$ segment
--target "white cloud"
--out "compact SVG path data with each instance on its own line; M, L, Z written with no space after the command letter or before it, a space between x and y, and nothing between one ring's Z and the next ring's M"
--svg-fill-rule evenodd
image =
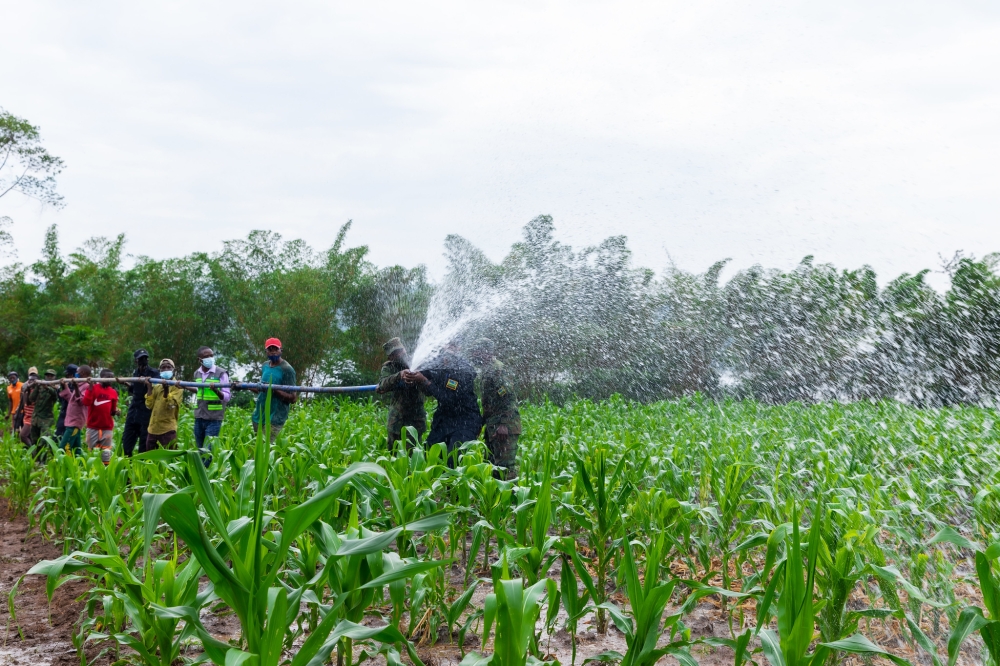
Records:
M55 213L4 197L0 214L11 214L22 261L36 256L45 224L59 222L67 249L91 235L129 234L131 252L161 257L220 247L221 241L263 227L326 246L344 219L355 219L352 242L369 244L378 264L425 262L440 273L441 242L447 233L462 233L498 258L532 216L549 212L566 239L582 244L625 233L640 263L660 268L669 255L683 267L702 268L719 258L789 267L807 253L848 268L871 262L885 277L937 264L937 256L961 249L980 254L1000 249L996 155L1000 146L1000 14L985 3L587 3L263 3L77 4L40 1L7 8L0 54L4 61L0 105L41 125L47 146L69 164L60 181L68 207Z

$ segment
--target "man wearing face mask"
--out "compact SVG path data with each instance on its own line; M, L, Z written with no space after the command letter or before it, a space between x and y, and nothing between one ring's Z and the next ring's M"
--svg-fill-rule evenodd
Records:
M148 452L160 447L169 448L175 448L174 442L177 436L177 425L180 408L183 401L183 388L164 384L153 385L147 378L146 385L145 405L151 410L151 416L147 430L147 438L144 444L140 446L140 453ZM159 374L161 379L168 380L174 379L175 363L170 359L163 359L159 366Z
M194 433L196 444L201 452L206 468L211 463L212 442L205 439L218 437L224 417L225 407L231 399L230 387L214 388L215 384L226 384L230 381L227 370L215 364L214 351L206 345L198 349L199 366L194 373L194 381L201 385L197 388L188 387L187 390L196 392L197 405L195 410Z
M280 340L276 338L270 338L265 341L265 351L268 361L262 368L261 384L282 385L292 386L297 384L295 369L282 358L282 348ZM270 437L272 442L276 439L288 417L290 405L296 402L298 394L277 389L272 389L271 393L270 416ZM255 408L252 417L252 421L255 434L265 419L264 415L267 396L266 391L256 391L257 395Z
M127 457L132 455L137 443L140 443L140 449L144 446L148 436L148 427L152 412L145 404L146 386L141 383L133 383L128 386L128 392L131 398L126 417L122 438L122 446ZM149 353L144 349L140 348L134 352L136 367L131 376L149 378L159 378L160 374L158 370L148 365Z

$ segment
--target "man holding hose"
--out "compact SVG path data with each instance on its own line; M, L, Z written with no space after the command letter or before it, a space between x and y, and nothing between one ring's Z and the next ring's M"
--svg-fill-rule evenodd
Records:
M460 444L477 439L482 428L482 418L474 388L476 373L474 368L460 356L456 345L448 344L440 356L430 363L433 367L417 371L406 370L401 373L404 381L416 384L421 391L435 399L437 404L430 431L426 443L428 447L437 443L445 443L449 456L449 466L454 467L457 460L457 450Z
M160 448L175 448L174 442L177 436L177 425L180 408L183 401L183 388L161 384L153 385L147 377L145 384L146 392L144 399L146 407L150 410L151 416L148 424L146 441L140 444L140 454ZM173 379L175 364L171 359L164 358L159 365L159 377L167 381Z
M268 360L262 368L261 383L276 386L294 386L297 382L295 369L282 358L282 346L280 340L272 337L265 341L265 353ZM272 388L270 410L270 438L273 443L287 420L290 406L297 401L297 393ZM266 420L264 414L268 392L251 389L254 393L258 393L252 419L255 435Z
M126 456L131 456L138 442L141 453L145 445L148 435L148 427L152 413L146 405L146 386L142 383L130 383L127 388L131 398L126 416L124 429L122 435L122 444ZM134 352L136 367L131 376L146 378L160 378L160 373L155 369L150 367L148 362L149 354L147 350L140 348Z
M377 391L380 394L389 394L389 400L387 426L387 444L390 452L400 438L404 427L413 427L416 431L418 444L426 428L426 413L424 407L424 396L416 386L403 380L402 373L409 369L406 349L399 337L394 337L382 346L388 358L381 368ZM406 447L408 451L413 444L407 436Z
M216 365L214 351L206 345L198 349L199 366L194 373L194 381L199 384L198 388L187 387L187 390L196 392L197 405L195 410L194 433L196 444L201 452L206 467L210 466L212 446L210 441L206 444L207 438L219 437L226 407L232 395L229 387L216 388L216 384L228 384L230 379L226 369Z

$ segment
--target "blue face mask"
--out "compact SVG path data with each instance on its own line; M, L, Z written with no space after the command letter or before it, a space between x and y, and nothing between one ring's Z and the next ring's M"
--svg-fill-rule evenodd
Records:
M160 376L162 379L169 380L173 378L174 372L171 370L162 370L164 371L160 371Z
M272 355L268 355L268 360L273 363L275 363L279 362L281 358L281 354L276 354Z
M201 359L201 363L204 368L209 369L213 369L215 362L213 357L209 357Z

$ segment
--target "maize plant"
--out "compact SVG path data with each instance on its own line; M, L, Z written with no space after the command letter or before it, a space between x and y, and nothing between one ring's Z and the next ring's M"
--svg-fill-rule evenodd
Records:
M73 644L104 636L121 661L192 660L306 666L336 657L342 666L378 655L393 664L447 635L457 656L468 633L489 634L469 660L542 659L553 645L563 663L593 660L598 649L576 639L584 627L605 631L612 619L626 643L613 658L641 664L669 646L682 661L693 642L732 647L737 666L751 659L782 665L836 663L847 653L884 654L876 644L889 631L925 653L936 666L978 649L970 635L991 646L997 566L994 543L999 536L1000 426L993 411L970 407L928 411L895 403L788 405L694 399L642 404L617 399L523 405L518 479L497 481L480 442L464 445L453 469L447 466L441 447L384 450L384 408L363 399L318 399L298 404L275 444L253 436L246 413L231 407L206 469L192 439L190 409L182 410L177 450L159 450L129 458L115 455L107 468L89 451L75 457L53 447L45 462L35 462L12 436L0 439L0 485L12 511L26 511L33 529L62 548L64 557L36 568L55 586L76 576L89 582L83 621ZM224 644L201 624L203 613L233 612L242 629L236 644ZM690 639L684 623L720 611L729 633ZM966 587L966 562L975 562L983 601ZM7 598L13 624L20 599L16 582ZM552 636L556 622L570 634L564 647ZM518 590L531 604L512 602ZM201 591L191 598L192 577Z

